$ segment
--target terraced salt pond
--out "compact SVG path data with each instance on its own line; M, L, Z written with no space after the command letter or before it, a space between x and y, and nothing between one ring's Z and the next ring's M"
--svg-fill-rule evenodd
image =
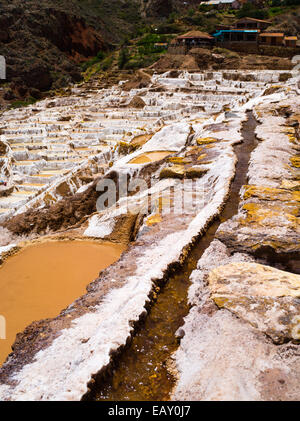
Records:
M170 151L152 151L154 152L149 152L141 154L129 161L130 164L143 164L153 162L155 162L163 159L174 152Z
M6 340L1 340L0 357L0 365L4 362L11 349L17 333L23 331L25 327L34 321L58 315L62 309L66 307L78 297L85 293L86 286L97 277L100 271L117 261L124 250L124 246L111 243L101 243L94 241L66 240L64 241L50 241L33 244L26 247L16 254L8 258L0 268L0 283L1 289L0 302L1 314L5 317L7 325Z
M87 91L85 86L73 86L70 97L60 97L42 100L32 106L7 111L0 116L1 133L0 140L5 147L6 152L2 156L0 166L1 177L12 190L7 194L12 200L0 196L0 221L7 220L15 211L21 213L34 204L43 206L45 197L53 202L59 201L62 197L56 189L58 183L68 183L69 189L62 189L73 194L84 185L91 174L103 173L118 156L118 144L122 144L124 153L126 146L138 147L149 141L153 134L172 123L192 118L195 124L199 124L209 117L215 116L222 112L224 106L229 109L234 109L259 94L271 83L279 83L280 72L267 71L250 73L247 82L239 79L239 71L213 72L207 71L198 73L183 72L175 79L170 72L153 76L149 89L135 89L129 92L124 92L121 85L101 90L96 81L92 83L91 93ZM169 149L165 144L160 150L158 144L151 149L147 148L134 158L130 164L146 164L165 158L161 149ZM141 94L146 106L142 109L136 109L129 106L134 96ZM28 183L35 183L34 194L14 195L15 191L33 190L28 188ZM165 140L174 143L173 136Z

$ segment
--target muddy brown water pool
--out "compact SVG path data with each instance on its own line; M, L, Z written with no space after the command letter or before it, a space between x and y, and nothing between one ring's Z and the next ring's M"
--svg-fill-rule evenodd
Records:
M8 258L0 268L0 314L6 318L6 340L0 340L0 365L4 362L7 356L11 351L11 347L18 332L22 332L31 322L46 318L55 317L78 297L85 293L88 284L98 277L99 272L118 260L125 247L121 245L110 243L101 243L94 241L66 240L64 241L48 241L29 245L16 254Z
M91 387L91 392L84 397L85 400L107 401L151 401L168 400L175 384L175 379L167 368L171 356L176 350L179 344L175 334L179 327L183 325L183 320L189 311L187 295L190 284L189 280L191 273L197 266L197 262L213 240L220 224L237 213L239 202L239 193L241 186L247 183L247 173L250 155L257 144L254 132L256 123L252 113L248 113L248 119L243 125L242 133L244 142L234 147L238 158L235 177L232 183L230 195L222 213L209 227L204 236L196 241L182 267L167 278L165 284L152 307L144 323L138 327L130 345L116 358L112 365L111 371L97 379L95 385Z

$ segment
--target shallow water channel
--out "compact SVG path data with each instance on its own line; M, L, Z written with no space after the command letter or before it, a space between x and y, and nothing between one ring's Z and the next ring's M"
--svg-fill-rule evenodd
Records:
M250 155L257 144L254 132L256 123L252 113L248 113L248 120L244 123L242 132L243 142L235 147L235 152L238 158L235 177L231 187L230 196L220 217L213 222L204 235L194 245L182 267L167 279L165 285L161 290L157 300L153 305L145 321L137 330L130 345L122 352L113 364L113 370L97 380L90 393L83 399L94 400L125 401L168 400L175 383L175 380L168 369L168 363L172 354L179 347L175 334L179 327L183 325L183 318L188 314L189 308L187 297L191 272L195 269L200 258L213 239L220 224L237 213L239 202L239 193L241 186L247 183L247 173Z

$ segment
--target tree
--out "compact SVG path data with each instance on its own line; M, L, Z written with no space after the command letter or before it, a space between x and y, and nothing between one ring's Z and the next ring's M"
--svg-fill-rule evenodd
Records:
M251 3L245 3L241 9L237 12L237 16L238 18L249 17L259 19L267 19L269 15L268 16L268 11L265 9L258 9ZM291 1L295 1L297 0L293 0Z
M118 65L119 69L123 69L128 61L129 59L129 53L127 47L123 47L120 51L118 61Z

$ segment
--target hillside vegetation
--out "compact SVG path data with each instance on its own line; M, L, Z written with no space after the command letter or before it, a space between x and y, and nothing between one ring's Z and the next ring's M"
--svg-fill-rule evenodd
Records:
M178 34L193 29L212 32L217 24L231 25L238 17L247 16L272 19L273 23L272 29L284 31L291 36L300 33L300 0L273 0L258 7L248 3L239 11L219 11L206 6L199 6L199 1L190 1L186 3L176 0L26 0L11 0L10 3L0 0L0 53L7 58L7 81L1 81L0 104L11 103L16 106L33 102L50 90L57 90L72 83L87 79L97 74L103 77L105 72L121 70L132 71L152 65L166 52L166 44Z

